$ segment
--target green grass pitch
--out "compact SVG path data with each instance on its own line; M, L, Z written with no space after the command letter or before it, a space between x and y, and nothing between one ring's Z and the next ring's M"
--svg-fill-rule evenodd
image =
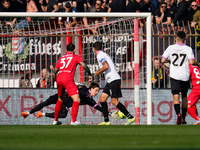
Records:
M134 125L130 126L118 125L105 126L89 125L76 126L64 125L60 126L46 125L0 125L0 150L128 150L137 149L141 150L168 149L176 149L183 150L200 149L200 126L188 125L183 125L179 126L175 125Z

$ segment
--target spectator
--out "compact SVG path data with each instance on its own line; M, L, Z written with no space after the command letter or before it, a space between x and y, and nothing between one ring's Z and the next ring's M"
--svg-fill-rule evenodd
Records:
M98 32L97 33L98 25L98 21L102 19L101 18L89 17L83 17L83 23L85 27L86 28L90 30L93 34L97 34ZM95 6L96 7L92 6L87 10L90 12L103 12L103 10L101 8L101 4L102 4L101 0L97 0ZM106 17L102 17L104 23L105 21L106 23ZM89 26L88 23L90 24L94 24L91 26Z
M11 10L14 12L26 12L26 5L25 0L10 0L11 4Z
M32 0L26 0L27 5L26 6L26 12L38 12L37 6L36 5L34 1ZM15 27L15 29L20 29L18 30L23 29L27 27L28 27L28 23L31 21L31 17L26 17L26 18L19 22Z
M155 0L150 0L150 2L154 4L155 10L159 8L158 7L161 5L159 4L163 1L157 0L159 1Z
M107 12L108 10L107 0L103 0L101 7L103 10L103 12Z
M125 0L112 0L112 1L109 5L108 12L125 12L126 2Z
M152 87L155 88L166 88L167 86L167 75L165 71L163 71L165 70L161 68L159 59L157 58L159 57L155 57L154 60L154 67L152 73Z
M88 17L83 17L83 23L86 29L89 29L93 34L97 34L98 33L97 30L98 26L97 28L98 22L97 18L88 18L90 17L86 18ZM96 8L93 6L92 6L87 10L90 12L96 12ZM89 26L88 23L89 21L89 24L93 24L94 22L94 26Z
M78 12L86 12L87 11L87 7L90 7L90 5L88 1L86 0L76 0L77 13ZM75 4L75 3L74 2L74 4ZM74 5L73 6L74 8Z
M56 0L58 1L57 5L58 7L58 11L61 11L63 7L63 0Z
M96 10L96 12L102 12L102 13L106 11L103 9L102 8L102 2L104 1L100 0L96 0L95 6ZM102 20L100 18L96 18L96 21L94 22L98 23L98 20ZM104 23L105 21L106 23L106 17L102 17Z
M191 23L191 27L195 27L196 24L200 25L200 10L197 10L194 15L193 17L193 21Z
M103 12L105 11L101 8L102 4L102 1L100 0L96 0L95 6L96 10L96 12Z
M86 0L89 2L90 6L95 6L96 0Z
M177 8L175 2L174 4L174 0L165 0L166 4L167 2L167 7L169 14L170 12L171 20L175 19L174 18L174 14L177 12Z
M176 6L175 0L165 0L165 1L167 4L167 9L171 8L171 6L177 7Z
M38 11L38 12L42 12L41 6L39 2L39 0L34 0L35 3L37 7Z
M140 11L140 0L127 0L126 7L126 12L134 12L139 13ZM143 23L141 19L139 21L140 27L143 27Z
M76 17L67 17L65 23L66 28L72 27L76 25L77 21L76 23ZM71 4L69 2L67 3L63 6L65 14L66 13L72 12L75 13L75 10L72 10ZM62 17L59 17L58 22L60 25L62 18Z
M186 23L188 21L188 17L189 11L188 12L189 4L189 3L184 0L178 0L178 5L177 12L176 12L173 20L171 21L174 23L171 23L171 26L177 25L177 23L182 26L183 25L182 22Z
M41 76L40 74L41 78L37 81L36 87L39 88L47 88L54 87L54 82L55 80L53 75L50 75L49 71L45 68L46 69L42 69L41 72Z
M193 21L193 17L197 10L197 5L196 1L193 1L190 6L189 11L189 22L191 23Z
M154 4L149 1L151 0L144 0L140 2L140 12L151 12L152 21L153 23L153 20L155 12L155 8Z
M38 12L38 10L36 5L34 1L32 0L26 0L27 5L26 6L26 12ZM31 21L31 17L28 17L26 18L29 23Z
M102 0L96 0L95 6L96 10L96 12L102 12L102 13L106 11L101 8L102 4ZM98 20L102 20L100 18L96 18L95 23L98 24ZM102 17L104 23L105 21L106 23L106 17Z
M72 8L72 12L73 11L77 12L77 7L76 9L77 5L77 0L57 0L58 2L58 8L60 11L63 7L63 5L64 7L66 3L70 3Z
M0 12L12 12L11 8L10 7L10 0L3 0L2 3L2 7L0 8ZM16 18L8 18L10 19L6 18L2 18L1 20L5 20L6 25L8 25L12 28L16 21Z
M41 8L43 12L57 12L58 11L58 7L57 2L56 0L46 0L46 6L43 5L43 0L39 0L40 5L41 3Z
M22 76L19 82L19 87L22 88L33 88L33 85L31 81L30 81L33 75L30 71L26 71L28 72L25 72L25 76Z
M171 17L169 11L167 9L167 3L163 2L161 2L159 7L155 12L155 16L156 24L162 24L160 23L165 24L171 24Z
M129 0L126 6L126 12L140 12L140 4L135 0Z

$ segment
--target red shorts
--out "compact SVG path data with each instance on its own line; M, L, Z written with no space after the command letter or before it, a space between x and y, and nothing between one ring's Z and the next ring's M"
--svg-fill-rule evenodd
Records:
M63 80L57 80L57 86L58 96L61 96L65 94L65 89L67 92L69 97L73 96L71 95L79 94L77 87L74 82L73 80L67 80L69 81Z
M200 90L198 89L192 89L192 90L189 95L187 99L188 103L188 105L189 105L193 106L195 103L196 105L196 103L200 98Z

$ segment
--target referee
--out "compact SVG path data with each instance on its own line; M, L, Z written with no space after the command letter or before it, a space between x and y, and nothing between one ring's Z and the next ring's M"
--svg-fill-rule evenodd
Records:
M178 125L182 124L186 124L185 117L186 117L187 109L187 95L189 84L189 75L190 77L189 63L198 65L198 64L195 60L193 52L191 48L184 43L186 39L186 35L184 31L179 31L176 37L177 43L173 45L168 46L168 47L164 52L162 56L162 63L165 63L169 62L170 64L170 73L171 91L173 95L174 107L174 108L177 115L177 119L176 124ZM179 99L181 93L182 99L182 115L180 112L180 103Z

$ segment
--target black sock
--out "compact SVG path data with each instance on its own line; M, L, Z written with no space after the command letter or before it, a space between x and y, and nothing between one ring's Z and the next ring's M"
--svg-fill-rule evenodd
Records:
M134 117L127 111L127 110L124 105L123 105L120 101L116 107L125 115L130 119Z
M177 115L181 114L180 113L180 104L174 104L174 108Z
M107 122L109 121L108 114L108 109L107 102L102 102L100 103L102 107L102 112L104 116L104 121Z
M184 121L186 116L187 110L187 108L182 108L182 118Z

